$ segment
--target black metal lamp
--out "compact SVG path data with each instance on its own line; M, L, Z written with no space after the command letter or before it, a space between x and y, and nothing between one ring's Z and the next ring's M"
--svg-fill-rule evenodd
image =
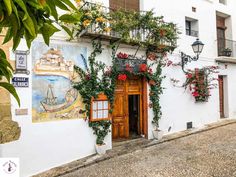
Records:
M188 55L184 54L186 53L181 52L181 63L182 69L184 73L188 73L184 70L184 66L189 62L193 61L197 61L199 59L199 55L200 55L203 49L204 45L199 39L195 39L197 40L191 45L193 50L196 55L197 56L192 57Z

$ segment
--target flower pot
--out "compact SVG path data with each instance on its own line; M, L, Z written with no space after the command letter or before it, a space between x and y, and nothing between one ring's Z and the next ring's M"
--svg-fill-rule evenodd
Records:
M97 154L101 155L106 153L107 148L106 144L99 145L101 144L96 144L95 147Z
M155 139L159 140L162 139L163 135L164 135L164 131L160 130L153 130L153 134L154 138Z
M230 50L224 50L223 52L223 56L225 56L230 57L232 53L232 51Z

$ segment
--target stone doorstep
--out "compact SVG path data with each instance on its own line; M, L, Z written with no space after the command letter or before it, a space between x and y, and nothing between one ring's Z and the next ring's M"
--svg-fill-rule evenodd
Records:
M162 140L153 140L141 139L141 138L136 140L126 141L128 142L118 146L117 146L111 150L110 150L104 155L92 155L72 162L58 167L53 168L47 171L33 176L34 177L56 177L64 175L77 170L84 167L89 166L102 161L110 159L114 157L124 155L130 153L136 152L149 147L181 138L195 134L211 130L220 127L236 123L236 120L230 119L220 120L219 122L206 125L204 128L198 129L187 130L176 133L171 134L164 136Z

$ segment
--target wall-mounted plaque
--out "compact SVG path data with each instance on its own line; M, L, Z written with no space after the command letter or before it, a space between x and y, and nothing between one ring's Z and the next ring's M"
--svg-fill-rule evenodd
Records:
M13 77L12 79L12 83L14 87L29 87L29 78L23 77Z
M16 50L15 53L16 62L15 67L16 67L15 72L16 75L17 73L24 74L28 74L26 75L30 74L29 70L27 70L27 56L29 53L29 51L24 51Z
M28 115L28 109L15 109L15 115Z

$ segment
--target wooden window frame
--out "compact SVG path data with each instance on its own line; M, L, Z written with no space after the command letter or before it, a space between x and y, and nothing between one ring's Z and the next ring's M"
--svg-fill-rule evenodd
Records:
M99 94L97 98L92 98L91 101L90 116L90 120L91 122L95 122L105 120L111 120L111 117L109 112L110 110L110 104L106 95L102 93L100 94ZM98 109L98 106L96 110L97 111L97 115L98 115L98 111L99 111L103 110L101 111L107 110L108 112L108 117L96 118L93 117L93 111L94 113L93 107L95 100L96 102L101 101L107 101L108 103L108 109L104 109L104 106L102 109ZM103 114L104 116L104 113Z
M192 27L191 29L192 25L192 22L189 20L185 20L186 28L185 26L186 30L186 35L191 36L191 35Z
M118 3L121 3L120 6L115 4L116 3L112 3L112 0L109 0L109 7L113 9L111 10L117 10L122 9L130 11L131 9L131 11L135 11L140 12L140 0L138 0L138 3L137 4L135 3L137 6L134 6L138 8L133 8L133 6L128 5L128 2L131 3L129 2L133 0L122 0L122 3L121 1ZM117 2L116 0L115 2Z

